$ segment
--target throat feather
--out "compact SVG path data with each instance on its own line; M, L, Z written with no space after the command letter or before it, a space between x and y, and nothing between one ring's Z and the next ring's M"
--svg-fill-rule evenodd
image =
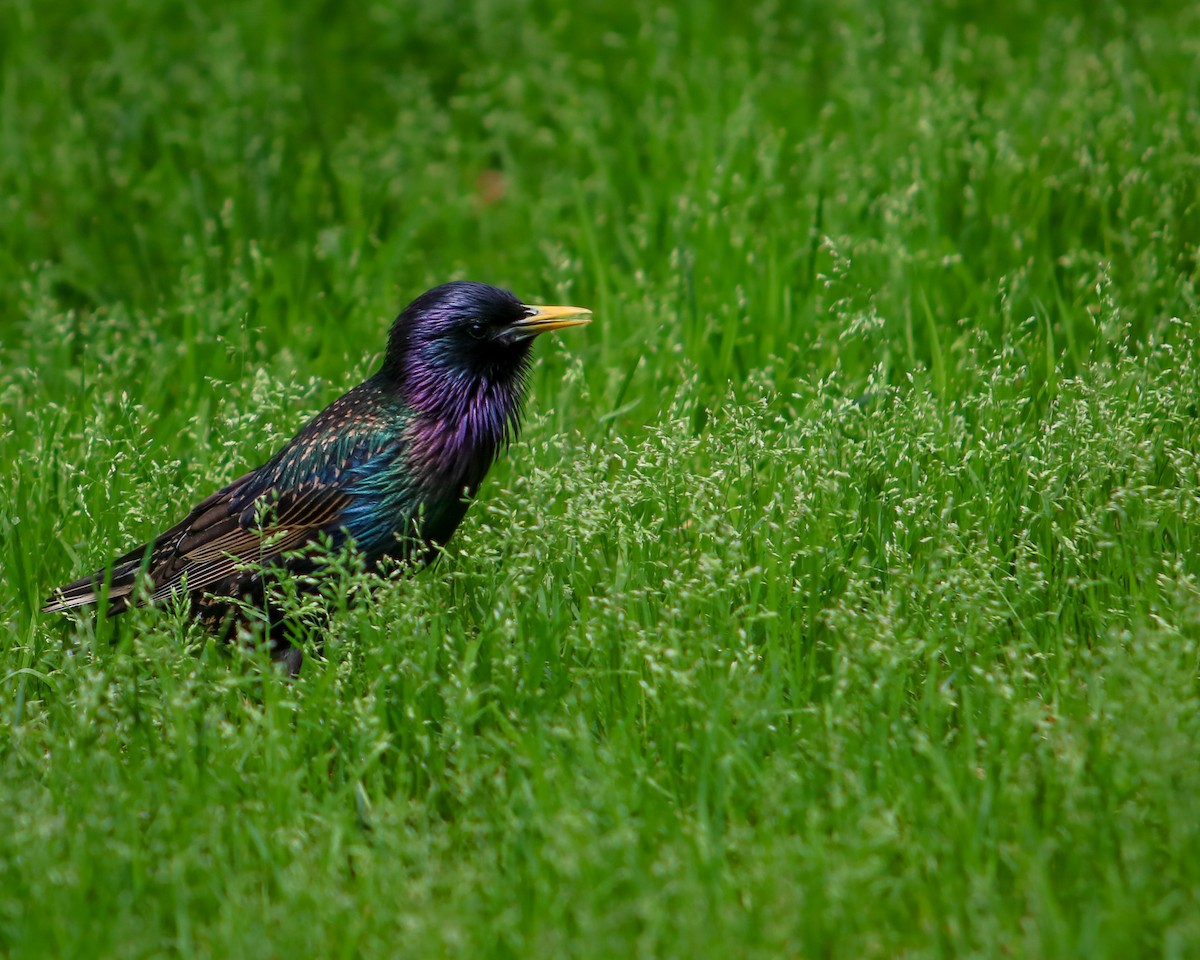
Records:
M457 389L443 391L437 398L422 398L425 402L412 404L418 413L411 426L409 462L429 491L473 494L499 453L517 435L521 405L520 392L510 383L500 383L480 378L468 384L456 384Z

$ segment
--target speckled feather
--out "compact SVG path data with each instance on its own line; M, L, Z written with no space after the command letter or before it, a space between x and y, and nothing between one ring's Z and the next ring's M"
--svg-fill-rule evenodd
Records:
M517 433L529 362L530 335L510 335L532 312L510 293L480 283L455 282L433 289L410 304L393 324L382 370L324 409L267 463L232 482L196 506L180 523L96 573L57 590L44 609L54 611L95 603L107 579L109 613L186 591L201 618L228 621L228 596L263 601L263 569L279 564L302 572L312 566L301 554L307 545L328 540L335 549L351 539L370 565L385 556L408 556L449 540L496 456ZM144 593L136 589L137 575L145 567L151 588Z

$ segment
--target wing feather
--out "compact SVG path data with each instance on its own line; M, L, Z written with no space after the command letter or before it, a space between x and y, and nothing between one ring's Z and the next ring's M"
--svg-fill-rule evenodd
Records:
M404 444L395 438L380 438L375 424L367 423L361 431L306 438L307 431L320 425L320 417L263 467L246 474L202 501L179 523L149 543L140 546L114 561L111 566L56 590L43 610L53 612L96 603L107 579L110 613L118 613L134 605L160 601L181 590L194 595L206 590L217 594L260 578L245 565L256 562L265 566L287 561L284 556L327 534L340 544L349 532L344 525L347 511L364 497L377 498L377 494L363 491L359 480L385 467L400 454ZM134 595L138 574L145 568L152 588L148 596Z

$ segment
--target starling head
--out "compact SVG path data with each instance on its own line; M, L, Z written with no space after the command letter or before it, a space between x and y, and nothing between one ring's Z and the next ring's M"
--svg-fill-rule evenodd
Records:
M508 291L480 282L454 281L431 289L410 303L393 322L383 372L404 384L429 386L438 381L444 386L479 380L497 384L520 382L527 370L531 340L540 333L588 323L590 311L577 307L527 306Z

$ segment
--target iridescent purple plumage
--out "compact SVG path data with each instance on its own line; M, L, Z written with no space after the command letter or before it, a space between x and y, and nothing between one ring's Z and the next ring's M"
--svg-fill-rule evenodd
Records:
M384 375L392 372L413 417L409 432L411 447L410 466L434 485L455 484L457 471L465 471L477 484L502 448L516 435L529 366L531 341L528 337L503 343L486 334L476 335L462 327L459 316L484 313L497 318L496 323L505 328L527 317L529 309L509 293L481 284L452 284L452 296L445 297L445 287L435 289L412 305L417 308L426 297L437 302L421 310L419 323L399 317L392 330Z

